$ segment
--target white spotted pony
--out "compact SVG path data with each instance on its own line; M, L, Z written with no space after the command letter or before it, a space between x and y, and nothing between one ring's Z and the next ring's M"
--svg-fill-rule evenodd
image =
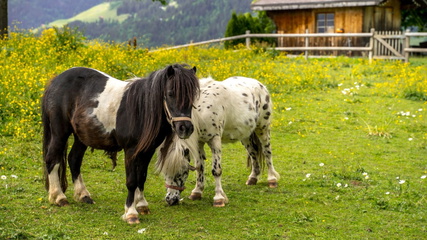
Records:
M215 181L214 207L223 207L229 201L221 185L222 165L222 143L227 143L239 141L245 146L248 154L248 166L253 167L246 184L255 185L261 172L262 166L266 164L268 168L268 183L271 188L277 187L277 181L279 177L273 166L270 142L270 128L272 108L272 102L267 88L257 80L244 77L232 77L222 81L216 81L211 78L200 79L201 94L194 107L192 114L195 131L188 139L180 139L175 136L168 137L159 149L157 168L163 175L172 177L165 177L167 190L166 200L169 205L179 204L180 194L184 189L189 170L197 170L197 183L189 198L193 200L201 199L204 188L204 172L205 168L204 163L206 157L204 149L205 142L210 147L212 154L212 171ZM190 165L190 154L195 160L195 168Z

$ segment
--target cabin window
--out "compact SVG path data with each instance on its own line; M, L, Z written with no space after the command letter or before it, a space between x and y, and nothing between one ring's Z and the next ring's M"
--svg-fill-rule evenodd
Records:
M333 33L334 31L334 13L318 13L317 16L317 32L320 33Z

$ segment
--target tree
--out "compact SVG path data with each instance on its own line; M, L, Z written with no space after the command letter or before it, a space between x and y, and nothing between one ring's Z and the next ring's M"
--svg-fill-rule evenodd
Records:
M417 8L413 9L407 9L402 11L402 26L406 28L411 27L417 27L419 32L427 31L427 8Z
M8 0L0 0L0 40L6 38L8 34Z
M225 37L228 37L245 34L247 29L252 33L271 33L276 29L272 20L268 18L265 12L258 12L258 16L254 17L249 13L241 14L238 15L234 12L233 12L230 20L227 25L225 33ZM236 39L238 40L227 41L224 45L226 49L231 47L245 42L245 39ZM268 44L272 44L276 41L272 38L260 38L255 40L261 42L267 42Z

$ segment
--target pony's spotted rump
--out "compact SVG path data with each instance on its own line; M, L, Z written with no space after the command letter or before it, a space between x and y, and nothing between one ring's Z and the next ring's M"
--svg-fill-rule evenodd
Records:
M224 206L228 200L222 188L221 182L222 168L222 152L221 147L222 143L241 141L247 150L247 155L248 164L253 168L246 184L253 185L257 183L263 164L267 164L269 187L276 187L279 176L273 166L270 142L270 128L272 109L271 99L266 87L256 80L243 77L232 77L221 82L210 79L201 79L201 94L193 110L193 123L196 131L186 140L171 137L167 139L160 149L159 158L157 163L158 169L164 173L168 190L166 201L171 205L177 204L180 197L180 192L183 188L190 168L190 154L195 160L195 168L197 172L197 180L196 185L191 194L190 199L200 199L204 188L204 161L207 157L203 149L206 142L211 149L212 157L212 173L215 179L215 189L214 206Z
M195 68L190 69L185 65L176 64L154 72L145 78L135 79L129 82L118 80L104 73L94 69L79 67L69 69L54 78L46 89L42 102L42 120L44 129L43 140L43 153L45 168L46 187L49 192L49 201L60 206L69 205L68 201L64 193L67 187L66 174L66 161L68 161L74 185L74 198L78 201L89 203L94 203L84 184L80 170L84 154L88 147L105 150L115 164L117 151L124 149L125 153L126 181L128 192L123 218L130 223L138 223L138 212L147 213L149 212L143 192L147 174L147 167L156 148L168 136L174 132L181 138L188 138L194 130L191 119L191 107L199 93L199 82L195 75ZM67 142L71 133L74 137L74 142L67 158ZM169 118L180 119L176 121L170 121L166 115L166 106Z

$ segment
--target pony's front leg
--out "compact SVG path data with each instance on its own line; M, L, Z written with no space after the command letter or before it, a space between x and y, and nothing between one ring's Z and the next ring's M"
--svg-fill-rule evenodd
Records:
M139 214L143 215L147 215L151 213L148 207L148 203L145 198L144 195L143 191L140 191L137 187L135 195L136 209Z
M196 178L196 185L194 189L192 191L190 197L189 195L189 199L194 200L199 200L202 198L202 194L204 189L205 176L204 175L205 164L206 156L204 149L204 144L203 142L199 142L197 155L195 158Z
M132 224L136 224L140 223L138 215L139 213L143 215L150 213L148 206L148 202L146 201L143 193L144 189L144 185L146 180L147 175L147 171L150 159L154 152L147 158L139 157L129 159L128 156L133 156L129 154L126 154L126 185L128 190L128 194L125 206L125 213L122 217L127 223Z
M222 188L221 178L222 174L221 157L222 153L221 152L221 139L218 135L209 142L209 146L211 149L213 161L212 162L212 173L214 177L215 181L215 193L213 206L216 207L224 207L227 202L228 204L228 199L225 193Z

